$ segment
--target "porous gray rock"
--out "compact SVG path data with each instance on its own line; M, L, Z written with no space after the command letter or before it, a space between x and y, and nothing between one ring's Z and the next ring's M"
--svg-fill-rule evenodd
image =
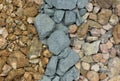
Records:
M71 25L71 24L75 23L76 20L76 16L75 12L71 11L67 11L66 10L65 17L64 21L65 25Z
M44 75L42 79L43 80L37 80L40 81L51 81L51 78L47 76Z
M79 78L79 71L74 67L67 72L65 74L61 79L60 81L72 81L76 79L78 76Z
M79 9L83 8L88 4L89 0L78 0L77 3L78 8L81 8Z
M52 0L52 4L55 8L60 9L66 9L71 10L75 8L76 6L77 0Z
M47 43L50 51L55 55L57 55L64 49L70 45L70 40L68 36L67 36L65 32L58 30L57 30L53 32L48 39Z
M51 81L60 81L60 77L59 76L55 76L55 78Z
M53 76L55 74L57 65L58 59L58 57L56 56L52 56L48 64L47 65L45 73L45 75L49 76Z
M56 23L60 23L62 21L65 11L61 10L56 10L54 14L54 20Z
M65 72L69 69L75 64L79 61L79 55L77 54L71 49L70 53L68 55L65 59L61 59L58 64L57 72L56 73L61 76L62 74L63 76Z
M54 28L55 28L55 24L53 20L47 15L45 14L39 14L35 17L34 22L34 23L37 29L38 33L39 36L41 40L45 38L50 35Z

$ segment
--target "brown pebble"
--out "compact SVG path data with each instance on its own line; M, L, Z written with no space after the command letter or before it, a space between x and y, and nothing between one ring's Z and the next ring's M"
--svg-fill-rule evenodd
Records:
M70 25L68 29L68 32L72 34L76 32L78 27L76 26L78 25L72 24L74 25Z

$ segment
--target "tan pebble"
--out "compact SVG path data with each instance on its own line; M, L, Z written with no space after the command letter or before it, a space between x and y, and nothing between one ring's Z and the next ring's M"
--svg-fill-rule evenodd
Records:
M81 66L80 61L76 63L75 66L80 72L80 70Z
M93 71L89 71L87 74L87 78L91 81L99 81L99 74L97 72Z
M24 79L29 81L33 81L32 76L30 72L25 72L24 75Z
M28 17L27 20L28 23L31 24L33 23L34 19L33 17Z
M88 20L88 23L90 27L95 28L102 28L102 25L97 22L92 20Z
M105 30L109 30L114 27L108 23L108 24L103 26L103 27Z
M91 70L98 72L100 70L100 66L97 64L95 64L91 66Z
M90 13L89 18L90 19L96 21L97 19L97 15L93 13Z
M115 48L111 48L110 53L110 57L116 57L117 51Z
M94 55L93 56L93 60L96 62L98 62L103 58L101 53L99 53Z
M111 15L113 16L111 16L109 21L111 25L116 25L118 23L119 19L117 15L113 14Z
M90 13L84 13L86 14L82 16L83 20L87 20L87 18L88 18Z
M93 10L93 4L92 3L88 3L86 6L87 11L90 12Z
M101 34L103 35L107 32L106 31L105 29L100 29Z
M108 41L106 44L108 49L111 49L113 46L114 45L110 42L112 41Z
M119 3L116 7L116 12L119 17L120 15L120 5Z
M42 65L44 65L48 64L49 60L48 58L44 57L45 58L41 58Z
M42 74L45 72L44 68L43 67L39 67L39 73Z
M48 49L47 49L43 51L43 54L44 56L49 58L50 56L51 58L51 54L52 55Z
M34 64L39 63L40 59L33 59L29 60L30 63Z
M104 73L100 73L100 79L103 80L108 76Z
M38 72L34 72L36 73L33 73L33 77L35 80L39 80L42 79L42 75Z
M93 10L94 13L98 13L100 9L100 7L99 6L95 6Z
M2 35L5 39L8 35L8 32L6 28L3 28Z
M82 68L85 70L89 70L90 68L90 64L85 62L82 62Z
M100 49L102 53L108 53L109 52L108 48L109 49L107 46L107 44L100 44Z
M1 37L0 38L0 49L4 49L7 45L7 40L5 38Z
M118 76L115 76L109 79L108 81L120 81L120 75L116 75Z
M78 27L76 26L78 25L72 24L74 25L70 25L68 29L68 32L72 34L76 32Z
M35 3L39 5L42 5L43 4L43 0L34 0Z

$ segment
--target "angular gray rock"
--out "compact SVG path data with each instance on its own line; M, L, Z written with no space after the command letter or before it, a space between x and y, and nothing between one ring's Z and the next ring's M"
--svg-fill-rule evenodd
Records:
M68 28L61 23L60 24L56 24L56 29L54 30L59 30L64 32L67 33L68 33Z
M99 48L100 41L98 41L100 40L96 41L92 43L86 43L82 46L83 52L84 50L85 55L89 55L96 54L98 52Z
M60 23L62 21L65 11L61 10L56 10L54 14L54 20L56 23Z
M82 17L87 11L87 10L83 8L84 9L80 9L79 12Z
M71 49L71 51L65 59L61 59L58 64L57 73L57 74L61 76L62 74L63 76L65 72L69 69L75 64L79 61L79 55L77 54Z
M45 73L45 75L49 76L53 76L55 74L57 65L58 60L57 56L52 56L48 64L47 65Z
M88 4L89 0L78 0L77 3L78 8L83 8Z
M51 81L60 81L60 77L59 76L55 76L55 78Z
M40 81L51 81L51 78L47 76L44 75L42 79L43 80L37 80Z
M39 14L35 17L34 22L34 23L37 29L40 39L43 39L50 35L53 30L55 27L55 23L54 22L48 15L44 14Z
M71 24L75 23L76 20L76 16L75 12L71 11L67 11L66 10L65 17L64 21L65 25L71 25Z
M52 0L52 3L55 8L60 9L67 9L71 10L75 8L76 6L77 0Z
M64 49L70 45L70 40L68 36L67 36L65 32L58 30L57 30L53 32L48 39L47 43L50 51L55 55L58 55L62 50L63 52L63 48Z
M60 80L61 81L72 81L76 79L78 76L79 78L79 71L74 67L67 72L65 74Z
M52 4L52 0L45 0L45 1L50 7L54 6Z
M54 10L52 9L44 9L44 13L48 15L49 16L53 16L54 14Z

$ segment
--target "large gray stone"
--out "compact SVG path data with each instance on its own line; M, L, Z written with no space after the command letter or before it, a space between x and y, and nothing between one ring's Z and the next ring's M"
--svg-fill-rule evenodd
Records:
M42 79L43 80L37 80L40 81L51 81L51 78L47 76L44 75Z
M79 78L79 71L74 67L67 72L65 74L61 79L60 81L72 81L76 79L78 76Z
M78 0L77 4L78 8L83 8L88 4L89 0Z
M54 6L52 4L52 0L45 0L45 1L50 7Z
M75 8L76 6L77 0L52 0L52 3L55 8L60 9L67 9L71 10Z
M67 36L65 32L58 30L56 30L56 31L52 33L48 39L47 43L50 51L55 55L57 55L63 50L70 45L70 40L68 36Z
M44 9L44 13L48 15L49 16L53 16L54 14L54 10L52 9Z
M55 76L55 78L51 81L59 81L60 79L60 77L59 76Z
M72 50L71 51L65 59L61 59L58 64L57 73L57 74L61 76L62 74L63 76L65 72L69 69L75 64L79 61L79 55L77 54Z
M54 29L58 30L63 31L66 33L68 33L68 27L67 27L61 23L60 24L56 24L56 28Z
M54 14L54 20L56 23L60 23L62 21L65 11L61 10L56 10Z
M47 65L45 73L45 75L52 76L55 74L57 65L58 60L57 56L52 56L48 64Z
M71 24L75 23L76 20L76 16L75 12L71 11L67 11L66 10L65 17L64 21L65 25L71 25Z
M34 20L34 23L37 29L40 39L43 39L50 35L53 30L55 27L55 23L54 22L48 15L44 14L38 14Z

